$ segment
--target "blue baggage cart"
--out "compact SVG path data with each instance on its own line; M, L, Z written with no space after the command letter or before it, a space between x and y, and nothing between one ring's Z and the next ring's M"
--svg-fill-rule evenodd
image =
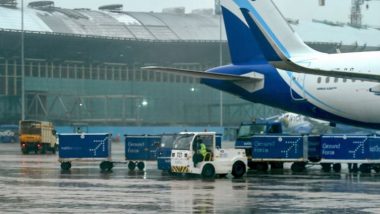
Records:
M277 136L266 135L264 136L252 136L252 161L270 161L293 162L301 161L303 162L308 161L308 157L307 148L304 147L308 145L304 143L304 136L291 136L281 135Z
M113 163L111 157L111 135L107 133L98 133L100 134L92 133L69 133L67 134L58 134L59 144L59 162L61 162L61 168L64 170L68 170L72 167L71 162L76 161L101 161L100 166L101 171L110 171L113 167Z
M322 156L322 162L340 162L359 163L380 162L380 138L375 136L367 135L323 135L321 140Z
M0 125L0 143L12 143L19 142L19 140L18 133L19 129L18 125Z
M341 168L341 163L347 163L350 171L360 171L364 173L369 173L373 169L378 172L380 172L380 138L375 135L323 135L321 138L321 163L323 171L330 171L331 164L335 172L339 172ZM357 168L357 164L361 164L359 168Z
M160 135L125 135L125 158L128 162L128 168L133 171L136 167L140 170L142 170L146 167L144 161L153 161L157 160L157 149L160 145L161 137Z
M246 141L239 145L241 148L246 147L246 150L249 149L248 154L250 158L248 164L251 169L256 169L260 171L264 171L268 170L269 163L272 169L282 169L285 162L293 162L291 166L292 171L299 172L304 170L309 158L308 145L308 140L307 136L295 135L255 135L251 137L250 141Z

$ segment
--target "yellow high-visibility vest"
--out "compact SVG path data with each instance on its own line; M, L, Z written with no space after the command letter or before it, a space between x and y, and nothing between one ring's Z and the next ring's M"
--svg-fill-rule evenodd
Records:
M202 143L200 146L199 152L204 158L206 156L207 152L205 144Z

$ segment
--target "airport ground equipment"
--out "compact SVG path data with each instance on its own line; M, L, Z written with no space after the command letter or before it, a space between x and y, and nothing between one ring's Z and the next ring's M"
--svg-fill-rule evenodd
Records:
M61 164L61 170L68 170L72 167L72 162L77 161L101 161L99 166L102 171L111 171L114 165L112 161L111 154L111 135L107 133L70 133L66 134L59 134L59 161Z
M343 164L347 163L349 167L350 171L360 171L364 173L371 172L372 169L380 173L380 137L373 135L349 135L345 134L325 135L295 135L285 134L281 132L281 123L253 122L249 123L242 123L239 132L238 138L235 144L235 148L240 149L245 149L248 159L248 168L266 172L271 166L271 169L282 169L285 162L292 162L291 170L295 172L305 171L307 164L320 164L323 171L329 172L332 168L334 172L340 172Z
M171 153L173 148L173 144L178 134L162 134L161 137L161 141L159 146L157 150L157 166L159 170L166 171L170 173L171 173ZM222 148L222 135L220 134L216 134L216 148Z
M225 176L230 173L235 177L241 177L246 173L247 165L247 158L243 149L224 149L216 147L216 132L180 132L177 136L174 142L171 157L171 173L196 174L200 175L204 178L213 178L217 175L221 176ZM202 155L201 153L202 143L206 149L206 153Z
M173 146L173 144L177 136L177 134L162 134L161 137L161 141L159 146L157 150L157 167L159 170L166 171L170 173L171 173L171 157ZM216 134L215 138L216 142L216 148L222 148L222 134Z
M331 167L335 172L339 172L341 169L341 164L345 163L348 164L350 171L358 171L365 173L370 173L373 168L376 172L380 172L380 137L375 135L340 135L323 135L321 138L321 161L322 169L327 172L331 171ZM359 166L356 170L354 166Z
M309 153L308 151L309 147L308 136L294 135L286 136L288 135L264 135L260 136L255 136L251 138L252 145L251 152L252 155L251 164L258 169L262 171L266 171L270 164L272 169L279 169L283 168L283 164L287 162L292 163L291 167L292 171L299 172L305 170L305 167L309 160Z
M145 161L157 161L157 148L159 147L161 140L161 135L125 135L125 159L128 163L129 170L135 170L136 166L140 170L145 170Z
M27 120L19 122L19 132L20 136L19 138L20 142L21 150L23 154L27 154L32 151L38 153L45 154L48 150L55 154L57 147L57 143L56 132L52 123L44 121L36 121Z
M19 142L19 133L18 135L19 130L19 126L17 125L0 125L0 143L12 143Z

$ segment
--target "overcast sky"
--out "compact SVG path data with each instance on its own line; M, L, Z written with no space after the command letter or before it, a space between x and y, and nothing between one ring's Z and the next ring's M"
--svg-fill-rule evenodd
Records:
M109 4L124 4L124 10L131 11L151 11L160 12L163 8L170 7L186 7L186 11L189 12L194 9L203 8L214 8L214 0L55 0L55 5L59 7L70 8L86 8L97 9L99 6ZM326 0L326 6L322 7L318 5L319 0L275 0L282 12L289 18L300 19L310 19L314 18L319 19L326 19L334 21L347 22L349 21L350 8L351 4L351 0ZM366 24L380 26L380 1L371 1L373 2L364 3L370 5L368 10L364 4L363 8L363 13L364 17L363 22ZM25 0L28 3L34 0Z

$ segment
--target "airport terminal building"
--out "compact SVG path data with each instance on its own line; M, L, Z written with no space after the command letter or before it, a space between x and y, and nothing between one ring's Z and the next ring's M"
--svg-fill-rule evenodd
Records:
M25 9L24 18L25 22L25 111L26 119L48 120L58 124L70 124L76 122L107 125L220 125L220 92L202 85L195 78L143 71L141 67L155 65L205 71L212 67L229 63L229 55L224 30L220 41L220 18L210 10L202 10L186 13L181 9L167 10L161 13L145 12L126 12L116 5L102 7L97 11L86 9L67 9L54 7L54 2L43 1L30 3ZM16 123L21 117L21 85L22 81L21 58L21 9L12 1L0 1L0 123ZM359 29L327 22L305 22L298 20L288 20L291 25L312 48L325 52L379 50L379 45L374 40L380 36L380 30L372 29ZM223 94L223 117L224 125L236 125L241 121L248 120L254 117L265 117L277 114L280 110L248 102L228 94ZM318 32L332 32L322 34Z

